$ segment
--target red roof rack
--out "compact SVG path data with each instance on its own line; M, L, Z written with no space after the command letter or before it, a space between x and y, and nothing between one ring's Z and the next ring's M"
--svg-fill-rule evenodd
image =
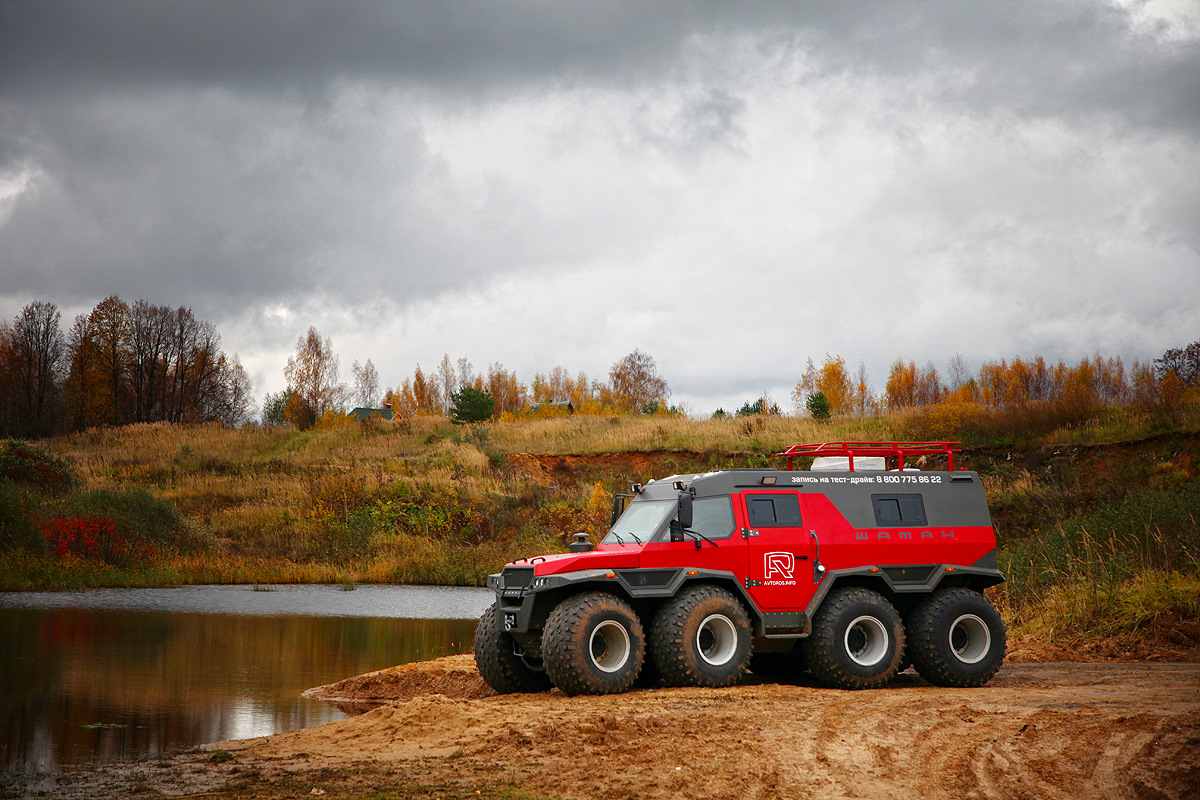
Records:
M854 458L868 456L896 457L898 461L898 469L904 469L904 459L909 456L932 455L946 455L948 459L948 471L954 471L954 453L962 451L955 448L962 442L875 442L835 442L795 445L775 455L787 457L787 470L793 470L793 458L801 456L846 456L849 460L849 471L854 472Z

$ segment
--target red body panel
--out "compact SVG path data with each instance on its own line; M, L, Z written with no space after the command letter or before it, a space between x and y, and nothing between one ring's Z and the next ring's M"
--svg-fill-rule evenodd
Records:
M731 496L736 528L730 538L695 541L607 544L589 552L539 556L514 562L510 566L534 566L536 577L595 570L660 569L680 568L731 573L760 609L771 612L804 610L820 586L813 578L840 570L913 565L974 566L996 548L994 530L991 526L867 528L854 528L825 493L763 486L733 492ZM801 523L795 526L749 525L746 496L791 495L798 497ZM818 559L825 571L813 571Z
M580 553L555 554L524 559L518 562L511 562L511 566L534 566L537 577L577 571L601 569L622 569L637 568L639 564L639 547L633 544L625 545L603 545L595 551Z
M811 494L800 497L806 527L816 531L820 544L820 559L829 570L874 565L898 565L935 563L966 566L974 564L996 546L993 527L929 528L853 528L825 495Z

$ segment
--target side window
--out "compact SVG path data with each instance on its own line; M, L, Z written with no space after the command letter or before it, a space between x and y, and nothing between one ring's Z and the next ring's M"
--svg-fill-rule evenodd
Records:
M731 500L727 495L722 497L702 498L695 500L693 507L693 523L691 529L711 539L720 539L729 538L734 532L735 524Z
M801 525L801 518L797 494L772 494L770 495L747 495L746 499L749 524L753 527L796 527Z
M871 495L874 510L876 525L882 527L893 527L901 525L927 525L927 519L921 494L904 494L882 495Z

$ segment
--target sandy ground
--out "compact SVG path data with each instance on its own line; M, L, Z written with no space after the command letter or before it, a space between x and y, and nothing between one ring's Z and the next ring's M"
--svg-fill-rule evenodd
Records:
M882 690L859 692L828 691L805 681L777 685L752 678L732 689L665 689L634 691L619 696L569 698L556 691L530 695L495 696L482 684L469 654L393 668L312 690L312 694L373 709L353 718L265 738L223 743L152 763L97 769L51 785L19 787L8 796L106 797L121 796L455 798L483 797L626 798L1028 798L1033 799L1200 798L1200 663L1018 663L1032 652L1015 643L1013 659L986 688L961 690L932 687L910 671Z

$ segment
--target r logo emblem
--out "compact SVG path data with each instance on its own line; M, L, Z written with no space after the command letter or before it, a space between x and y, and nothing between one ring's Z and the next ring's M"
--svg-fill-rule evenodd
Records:
M766 579L779 578L792 579L795 565L794 556L791 552L773 552L765 554L764 570Z

